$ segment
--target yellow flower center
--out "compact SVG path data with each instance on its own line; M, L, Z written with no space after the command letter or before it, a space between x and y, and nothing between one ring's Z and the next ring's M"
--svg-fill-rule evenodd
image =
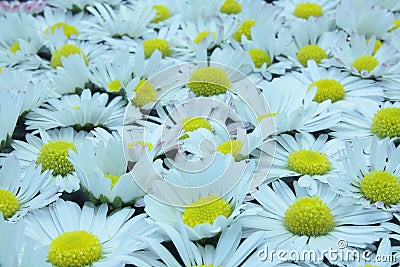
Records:
M354 68L360 72L363 70L370 72L374 69L376 68L379 63L377 59L373 56L361 56L356 59L355 60L352 65L353 65Z
M77 267L92 266L93 263L98 261L101 257L102 249L100 241L96 236L92 234L85 231L74 231L70 232L66 232L53 239L50 245L48 255L48 260L53 266L62 267Z
M279 113L265 113L267 114L263 114L257 117L257 121L260 122L264 119L269 117L273 117L277 115Z
M150 22L155 23L157 23L164 20L169 18L170 16L171 18L171 14L169 10L166 6L160 5L153 5L153 9L156 10L156 14L155 18Z
M63 57L67 57L72 54L80 54L83 58L86 65L88 64L88 60L86 56L80 48L72 44L66 44L62 46L57 50L53 53L51 58L50 65L54 68L61 66L62 66L62 63L61 58Z
M169 42L163 39L157 38L153 38L155 39L150 39L142 42L143 45L145 57L148 58L152 55L155 50L159 50L162 54L162 57L164 57L168 56L172 54L172 52L169 47Z
M241 12L242 8L241 4L238 2L234 0L225 0L225 1L221 7L220 10L221 13L232 14L237 14Z
M361 267L377 267L379 266L367 264L363 266L358 266Z
M51 33L54 34L55 30L61 28L63 29L63 32L65 36L69 38L73 35L77 35L78 33L78 32L77 28L73 26L63 22L60 22L55 24L51 27ZM48 34L50 31L49 29L46 29L45 33Z
M214 131L210 124L206 119L199 117L196 117L192 118L186 118L181 121L184 132L191 132L197 129L202 128L208 129L208 130L212 132ZM179 139L184 139L190 137L186 134L185 134Z
M393 21L393 25L395 25L388 31L390 32L395 30L399 28L400 26L400 19L396 19Z
M187 84L190 90L194 92L196 96L208 96L221 94L226 93L227 89L231 87L231 84L228 76L226 72L221 69L213 67L205 67L196 69L192 74Z
M315 3L306 2L308 3L301 3L297 5L294 11L294 15L297 17L305 19L307 19L311 16L316 17L321 16L323 15L323 11L322 6L319 5Z
M316 45L306 45L298 50L297 54L297 58L298 60L303 66L307 66L307 61L310 60L314 60L319 65L322 59L328 58L328 56L324 50L320 47Z
M382 42L380 40L376 40L375 42L374 49L372 53L373 55L376 54L376 53L382 45ZM369 37L366 41L367 44L367 46L370 40Z
M377 171L379 170L367 173L361 181L360 186L361 191L365 197L372 202L382 201L385 205L389 205L397 203L400 199L400 183L399 178L391 174L386 171Z
M9 50L13 52L14 54L18 51L20 50L20 44L19 42L15 42L12 46L10 46Z
M400 108L396 107L388 107L380 110L375 113L373 119L372 118L371 130L373 133L382 138L389 137L391 138L396 137L400 137Z
M119 180L120 176L117 176L109 174L105 174L104 176L109 179L110 179L111 183L111 187L112 189L118 180Z
M225 142L220 144L217 149L216 151L225 154L232 154L234 157L236 161L241 161L239 160L243 159L243 155L239 154L240 150L241 151L243 144L243 142L239 140L229 140Z
M200 198L192 203L186 207L183 213L182 217L182 221L187 225L191 227L195 227L197 225L201 224L208 223L212 224L218 216L223 216L227 218L231 215L232 211L229 203L220 197L218 197L214 194L213 194L206 197Z
M73 110L77 110L81 108L80 105L77 105L73 107Z
M71 149L76 152L76 148L74 143L70 142L62 141L54 141L50 140L48 144L43 144L38 154L36 161L37 164L42 164L42 170L53 170L52 174L55 176L59 175L64 176L74 171L74 168L71 162L67 159L68 155L68 150Z
M192 118L186 118L181 121L183 124L183 126L182 127L185 132L190 132L200 128L204 128L209 130L213 132L213 129L210 124L206 119L199 117L196 117Z
M295 151L289 154L288 161L288 168L293 171L294 171L303 175L321 175L325 174L330 171L331 165L330 161L327 158L325 154L317 151L312 150L300 149L302 150Z
M157 90L155 89L154 88L150 82L145 80L146 79L141 79L138 84L134 89L135 93L136 91L136 96L131 100L134 105L138 107L141 107L149 103L154 102L157 100Z
M4 218L7 219L11 217L15 214L19 207L19 202L15 195L11 192L7 190L0 189L0 211L3 215Z
M252 49L248 50L248 52L251 57L254 64L256 68L260 68L265 62L267 67L268 66L271 64L271 59L268 53L261 49L253 48L255 49Z
M331 79L323 79L316 81L309 85L310 90L313 86L317 86L317 92L313 100L320 103L324 101L329 99L333 102L343 99L345 94L344 86L339 82L335 80Z
M251 41L251 28L255 25L256 21L254 19L252 20L244 20L239 28L233 35L233 37L236 41L241 42L241 39L242 35L245 35L249 41L250 39Z
M109 88L110 92L119 92L122 87L122 85L119 79L116 79L112 81L107 84L108 88Z
M197 44L198 44L208 37L210 35L212 35L215 41L216 37L216 33L212 31L208 30L204 30L206 31L203 31L197 34L197 36L192 40Z
M286 226L293 234L301 236L306 236L315 237L327 234L329 232L333 229L334 225L334 218L331 210L318 196L312 197L307 196L296 200L292 205L287 208L284 215L284 222Z

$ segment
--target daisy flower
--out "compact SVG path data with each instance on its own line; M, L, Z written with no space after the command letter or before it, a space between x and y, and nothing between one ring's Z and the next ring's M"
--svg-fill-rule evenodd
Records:
M83 39L81 34L85 26L81 22L89 19L89 16L82 12L74 14L70 11L65 12L65 10L51 8L46 6L44 9L43 16L38 17L38 21L41 29L45 34L44 38L50 38L54 35L56 31L60 31L65 37L75 39Z
M104 4L94 3L93 6L88 6L87 10L93 15L95 19L86 21L82 23L88 26L87 32L84 33L91 42L102 42L125 36L132 38L140 38L144 33L149 32L148 25L155 16L155 10L137 1L133 5L123 4L121 3L114 8L109 5L111 4L103 3Z
M307 133L297 133L295 137L285 134L277 137L276 142L277 145L275 151L265 151L267 154L272 152L274 157L272 163L271 168L266 181L274 180L278 178L295 177L299 177L299 186L305 187L310 195L315 194L317 190L317 180L327 184L329 177L337 175L339 172L337 165L337 155L343 146L342 142L334 139L328 141L328 135L322 134L316 138L312 135Z
M269 25L276 33L282 25L285 19L281 15L283 8L277 6L272 4L259 1L244 0L242 4L242 10L241 15L239 20L240 24L237 24L237 28L238 27L232 36L232 38L238 42L241 42L245 39L250 40L252 39L251 32L251 28L257 24L264 25Z
M53 187L43 191L43 187L48 179L50 174L49 171L41 171L41 166L37 167L35 162L31 162L26 169L21 169L19 161L15 156L9 155L5 160L1 170L0 171L0 212L5 219L12 222L23 218L27 213L45 206L56 200L61 195L58 191L59 187Z
M330 127L334 131L329 134L335 137L344 140L349 140L349 137L357 137L364 144L369 144L375 134L381 139L388 137L395 142L400 136L400 131L399 133L400 125L399 117L400 111L400 103L396 102L395 103L387 102L380 103L372 101L362 100L359 99L355 101L354 109L344 110L340 122L333 127Z
M367 0L362 2L355 0L348 0L344 1L341 1L337 8L336 15L336 23L339 28L344 30L350 35L357 34L364 35L368 38L374 36L378 39L386 39L388 32L393 26L393 22L395 18L394 14L382 8L377 5L378 1L372 0ZM385 1L379 1L380 4Z
M133 78L126 87L126 97L131 103L128 108L128 113L133 109L135 113L137 109L144 110L153 109L154 102L158 101L163 103L172 101L172 99L180 99L173 95L171 99L165 97L159 99L160 96L176 87L176 85L181 83L180 74L177 70L178 66L169 68L170 64L162 64L162 53L156 49L148 59L145 58L145 52L143 47L140 43L136 49L133 67ZM182 94L186 94L186 92L182 92Z
M112 51L115 53L108 53L104 56L97 59L90 65L90 81L103 90L107 92L114 93L119 93L123 89L125 90L126 87L132 79L132 75L133 75L131 66L133 65L132 58L130 54L126 49L121 51Z
M151 21L149 27L153 27L155 29L159 29L159 28L167 26L171 24L171 19L175 18L179 13L178 8L179 10L179 6L184 4L184 2L180 2L164 0L149 0L151 1L146 1L146 4L152 8L156 12L155 16ZM129 0L129 2L134 4L135 0Z
M273 75L282 74L292 67L292 63L287 61L280 62L279 57L292 42L292 38L288 30L284 29L274 32L272 28L266 28L259 24L258 24L250 29L252 40L243 40L242 44L245 50L250 55L253 72L260 73L268 80L272 79ZM232 44L235 46L236 42Z
M356 204L361 204L366 207L375 208L380 208L387 211L396 212L400 211L400 161L397 159L400 154L400 148L396 148L388 137L381 141L374 135L369 148L365 147L356 139L351 143L347 142L345 153L342 157L342 161L343 170L346 175L342 177L332 177L328 178L329 184L340 194L347 198L350 198ZM365 150L368 151L366 156Z
M210 244L202 245L192 242L190 240L182 228L180 232L167 225L162 225L160 226L168 235L179 252L179 256L185 266L245 266L246 258L257 246L263 236L255 233L240 243L242 238L242 232L241 228L237 223L224 230L218 240L218 243L214 246ZM165 266L171 267L174 266L182 266L167 249L160 244L153 241L150 244L155 253L165 262Z
M157 222L167 224L177 229L179 226L179 216L183 222L185 230L191 240L213 237L231 225L239 213L240 208L248 191L249 183L254 167L246 165L244 161L235 163L233 157L229 156L225 156L228 160L223 168L224 172L218 177L215 175L201 175L201 173L207 173L208 169L203 168L210 165L206 162L205 166L196 162L189 167L199 167L190 169L186 166L187 171L179 172L174 172L183 178L181 180L185 182L184 187L177 185L178 180L171 181L172 175L163 181L154 181L152 184L152 193L144 197L146 213ZM202 179L206 178L209 183L203 183L204 186L196 187L196 180L198 178ZM186 167L182 163L178 166ZM173 175L173 170L169 172Z
M219 145L217 151L202 147L199 149L192 143L190 149L185 150L193 155L188 156L182 153L178 154L175 158L164 160L164 164L168 167L168 170L162 170L161 174L164 180L172 184L184 187L199 187L208 185L224 177L226 171L230 171L231 168L237 168L238 171L245 166L239 165L235 165L232 161L232 156L237 163L242 160L245 156L238 156L237 150L239 150L238 146L238 142L231 141L226 143L225 145ZM241 180L240 176L243 175L243 171L230 178L235 181ZM197 144L203 145L204 139ZM202 132L199 130L195 132ZM201 150L199 151L192 151L194 150Z
M352 74L361 76L363 78L368 78L373 77L377 78L382 76L389 72L393 66L399 61L396 58L396 51L393 47L386 43L383 43L375 53L374 53L376 37L374 36L370 37L368 43L365 35L352 34L349 42L345 38L341 38L336 45L331 47L331 51L333 56L331 60L328 61L329 65L335 66L346 70Z
M145 194L139 187L131 176L131 174L126 172L127 168L127 162L125 158L121 139L117 140L111 137L107 142L101 141L94 145L91 141L87 140L76 146L76 153L72 149L69 154L71 163L72 163L83 188L88 194L90 199L95 202L102 202L111 203L116 207L134 202ZM111 159L107 156L112 155Z
M202 43L210 52L214 48L230 42L231 37L237 28L236 23L238 22L232 17L221 20L219 17L212 16L214 17L200 17L195 21L186 21L185 23L181 23L181 29L178 33L179 38L175 37L175 41L174 45L177 52L176 56L180 58L189 59L193 59L200 43Z
M179 57L184 57L182 52L179 56L177 53L179 52L177 48L182 38L181 37L177 37L180 33L180 22L179 17L175 17L168 26L156 30L158 31L150 32L144 35L141 44L143 47L146 60L151 57L153 53L157 50L161 52L163 59L164 57L163 63L166 62L175 63ZM130 48L133 46L129 43L128 46Z
M0 104L0 123L2 126L0 130L0 148L6 147L10 145L11 139L18 120L19 116L21 112L22 102L22 98L21 94L16 94L9 90L0 90L0 99L2 100Z
M164 134L164 126L153 122L144 120L144 121L132 123L124 123L122 130L122 137L123 147L126 159L128 162L133 163L137 162L143 155L143 153L151 152L152 156L151 159L153 159L167 153L176 147L176 141L178 138L178 132L168 131L168 134Z
M353 104L354 100L358 98L365 98L377 101L383 101L383 90L378 84L371 80L363 79L357 76L353 76L348 73L332 67L328 68L319 67L314 61L308 61L308 67L300 70L300 72L292 72L287 75L294 77L306 87L309 88L316 86L317 88L317 92L313 100L320 103L326 100L331 100L333 109L334 106L341 105L348 106Z
M241 81L246 83L246 84L251 81L247 75L251 73L251 69L245 66L248 62L249 57L246 52L229 47L219 48L214 49L210 56L207 56L207 51L203 45L200 45L198 49L196 57L196 61L200 61L197 64L201 65L220 68L227 73L229 79L232 83L232 88L226 87L229 89L235 90L239 86L234 84ZM262 79L261 75L257 76Z
M92 44L88 42L82 42L73 40L69 40L63 35L61 36L56 34L54 39L54 43L49 43L49 47L51 54L50 62L48 62L50 68L56 69L63 66L62 58L67 58L71 55L77 54L81 56L87 66L97 58L102 55L108 51L108 46L104 44Z
M244 100L247 105L241 105L234 99L234 103L241 119L250 122L254 126L258 125L263 131L270 132L270 128L273 126L276 134L292 131L314 132L329 129L335 125L341 119L337 111L328 110L331 104L329 100L320 103L313 101L317 92L317 88L313 87L309 90L301 83L292 77L286 75L275 79L272 82L260 84L259 87L262 88L262 93L258 90L245 90L246 88L238 88L238 93Z
M37 210L30 215L26 217L26 235L40 244L38 247L47 246L47 261L53 265L62 267L73 266L81 267L86 266L123 266L128 263L139 264L139 266L146 266L150 267L152 262L156 260L151 260L145 250L148 245L138 239L146 237L150 239L160 240L159 235L155 233L156 229L153 225L148 224L145 219L146 213L132 217L134 210L129 208L125 208L117 211L107 217L108 207L104 204L95 208L86 203L81 209L76 203L60 200L43 209ZM148 262L148 264L142 265L141 264Z
M38 249L33 249L34 242L26 238L25 233L25 224L23 220L21 220L16 223L10 223L4 219L0 211L0 234L2 238L2 243L0 251L0 262L1 266L13 266L17 267L32 266L38 266L51 267L51 263L46 263L46 252L44 248Z
M34 109L26 116L27 122L26 120L27 129L32 129L37 131L40 128L46 130L55 128L72 126L78 130L89 130L95 127L103 127L111 129L115 129L122 126L123 119L125 108L125 104L119 96L115 97L108 103L109 96L105 93L95 93L92 95L90 89L84 89L81 96L75 95L66 95L61 97L61 99L47 99L48 104L43 104L42 107Z
M286 183L278 180L272 183L272 188L265 184L252 194L260 204L253 204L240 215L237 222L243 226L243 231L249 234L262 230L264 237L264 244L270 249L289 251L296 250L302 255L302 251L306 250L315 252L317 259L328 258L322 251L338 247L337 240L347 240L349 246L363 249L377 241L387 232L383 227L374 225L390 220L393 216L384 212L375 212L356 206L339 202L340 196L334 193L327 184L318 183L316 195L309 195L305 188L298 186L297 181L293 183L294 193ZM313 261L316 259L311 259L314 264L320 263Z
M26 137L27 142L25 142L18 140L13 141L11 145L15 150L11 153L14 155L21 161L21 165L23 168L28 167L31 161L36 161L37 164L42 164L42 169L52 171L43 187L46 188L56 186L60 187L60 192L65 191L69 193L79 189L79 180L76 175L73 165L68 159L68 149L76 150L76 144L81 143L87 134L83 131L78 133L69 127L70 128L64 128L47 131L47 132L39 128L40 138L31 134L27 134Z
M49 80L43 76L35 77L33 72L25 71L18 69L7 69L2 70L0 74L0 91L5 90L9 90L13 91L17 93L20 92L22 99L22 107L20 113L20 115L31 110L40 106L45 100L49 95L51 86Z
M328 1L330 0L282 0L274 2L275 5L279 6L284 8L282 14L288 21L303 19L307 20L311 17L317 18L323 16L325 17L334 15L336 10L337 5L340 3L340 0Z
M304 20L294 21L290 29L294 40L282 53L298 68L306 67L309 60L313 60L318 64L323 62L331 56L330 46L336 42L339 37L339 33L332 32L334 29L334 21L329 17L326 16L315 19L318 21L308 20Z
M162 124L162 137L165 146L165 140L173 133L177 133L176 139L182 140L189 137L187 134L201 128L206 129L213 133L215 128L223 126L228 129L229 132L233 133L238 125L242 124L239 118L233 109L224 103L204 97L198 97L189 100L168 105L163 108L157 105L157 113L158 117L152 116L146 116L144 119L148 121L153 121Z
M195 157L206 157L215 153L230 154L238 161L248 159L251 153L253 153L255 149L259 147L263 139L261 137L258 132L254 131L248 134L246 133L246 129L238 127L237 128L234 134L230 135L223 126L218 125L213 128L215 132L211 132L208 130L200 129L186 134L189 137L183 140L181 146L184 151L191 153Z
M175 71L182 74L182 77L177 77L177 81L175 89L184 86L190 90L185 99L190 99L202 96L211 97L216 101L221 101L228 104L235 91L242 86L252 91L257 87L247 75L251 70L243 66L249 56L243 51L237 51L231 48L226 48L222 49L218 48L213 51L210 57L207 56L207 51L205 47L200 45L196 58L196 62L183 64L179 65Z
M0 62L10 67L18 65L19 68L27 70L37 70L44 62L37 54L43 44L42 37L38 28L37 20L31 15L21 12L23 13L8 13L0 18L0 33L2 37L0 41Z
M85 86L89 80L89 69L81 55L77 54L71 54L70 56L61 58L62 66L58 67L55 72L49 75L51 87L49 94L51 97L58 98L62 96L62 95L75 93L80 90L85 88Z

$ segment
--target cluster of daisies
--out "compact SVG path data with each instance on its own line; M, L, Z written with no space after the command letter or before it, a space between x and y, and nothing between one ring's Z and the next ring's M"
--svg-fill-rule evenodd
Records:
M240 266L392 266L400 263L400 60L400 2L396 0L280 0L269 2L259 0L58 0L36 1L0 3L0 267L46 266L65 267L103 266L233 267ZM278 253L265 258L268 251L314 252L316 257L308 259L291 258L284 262ZM327 250L338 250L352 254L369 252L368 258L330 257Z

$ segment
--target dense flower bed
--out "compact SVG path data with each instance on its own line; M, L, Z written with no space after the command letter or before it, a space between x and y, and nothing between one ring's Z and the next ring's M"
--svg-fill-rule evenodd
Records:
M390 266L400 263L400 147L400 2L396 0L281 0L269 2L258 0L149 0L47 0L49 1L0 2L0 266L46 266L69 267L98 266L187 266L191 267L282 266Z

